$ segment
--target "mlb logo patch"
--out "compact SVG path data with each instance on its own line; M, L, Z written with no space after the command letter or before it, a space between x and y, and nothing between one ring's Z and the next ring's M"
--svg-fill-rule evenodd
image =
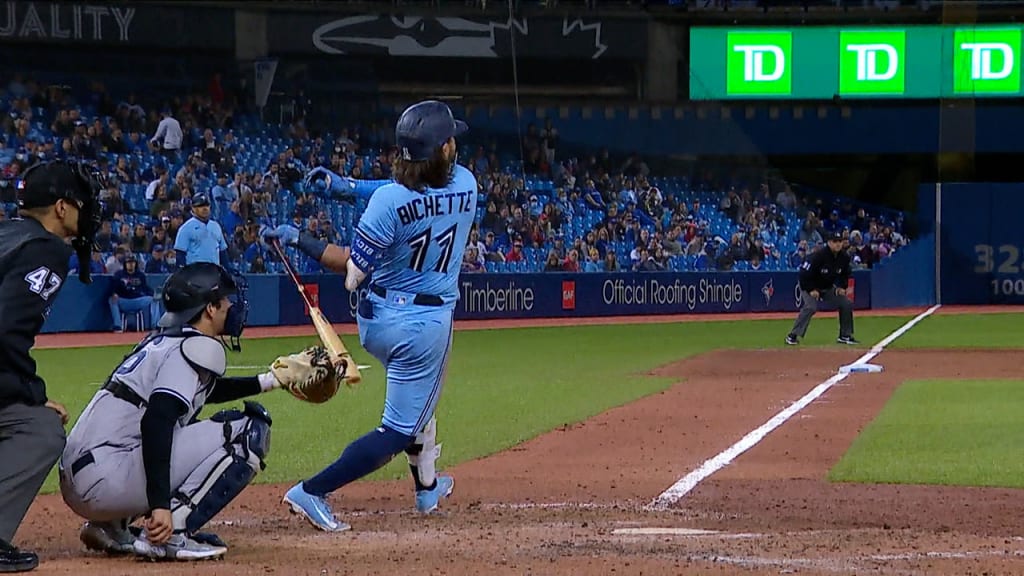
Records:
M575 281L573 280L562 281L562 310L574 310L576 301L575 292Z

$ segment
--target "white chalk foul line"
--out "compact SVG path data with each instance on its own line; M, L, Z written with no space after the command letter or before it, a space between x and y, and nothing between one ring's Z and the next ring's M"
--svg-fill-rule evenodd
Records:
M847 372L837 373L817 386L805 395L774 416L764 424L749 433L727 449L703 463L700 467L683 477L652 501L649 507L656 510L664 510L674 504L691 491L701 482L730 463L737 457L755 445L770 433L827 391L837 383L851 375ZM941 306L937 304L923 312L886 337L855 361L852 365L865 364L883 351L886 347L921 321L935 312Z

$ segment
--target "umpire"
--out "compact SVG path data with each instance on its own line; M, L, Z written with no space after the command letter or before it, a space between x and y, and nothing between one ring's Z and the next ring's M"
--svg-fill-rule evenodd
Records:
M792 329L786 338L786 345L796 345L804 337L809 326L811 319L817 310L819 300L832 304L839 310L839 335L836 342L843 344L854 345L861 343L853 337L853 304L846 294L846 287L851 273L850 258L844 249L844 239L841 232L836 231L829 234L826 247L815 251L801 265L799 271L799 285L801 296L801 305L799 314Z
M100 213L97 199L100 186L97 176L81 164L59 161L32 166L18 185L19 219L0 222L0 572L21 572L33 570L39 563L35 553L18 549L10 543L48 473L61 454L65 441L64 425L69 418L63 405L48 399L44 382L38 375L30 351L50 309L67 277L72 248L64 241L70 238L81 262L88 262ZM88 283L89 266L81 266L80 277Z

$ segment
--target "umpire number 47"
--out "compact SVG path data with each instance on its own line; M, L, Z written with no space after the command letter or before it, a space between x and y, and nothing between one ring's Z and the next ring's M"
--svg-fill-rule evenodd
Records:
M42 266L25 275L24 279L27 283L30 291L37 294L46 302L60 288L62 281L60 276L52 272L46 266Z

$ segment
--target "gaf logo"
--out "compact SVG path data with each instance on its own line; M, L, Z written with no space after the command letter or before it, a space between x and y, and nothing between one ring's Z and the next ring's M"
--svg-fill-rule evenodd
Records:
M312 302L313 306L319 307L319 284L304 284L303 286L306 293L309 297L311 302ZM309 315L309 308L304 305L304 315L308 317Z
M575 292L575 281L570 280L562 282L562 310L574 310L576 301Z

